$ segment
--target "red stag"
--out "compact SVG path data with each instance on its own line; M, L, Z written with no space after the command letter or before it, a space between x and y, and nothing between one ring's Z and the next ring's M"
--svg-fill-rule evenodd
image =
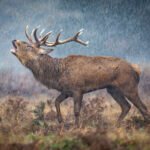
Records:
M58 34L54 42L49 42L48 39L51 32L49 32L43 36L37 37L37 32L38 28L34 29L31 37L28 33L28 27L26 27L25 34L29 41L29 43L24 42L19 40L13 40L12 42L14 47L11 51L19 60L22 64L31 70L35 78L49 89L54 89L58 90L61 94L56 98L55 104L57 112L58 121L61 123L63 121L60 109L60 103L68 97L73 97L74 101L74 107L75 123L78 127L79 123L79 118L81 106L82 102L83 94L96 90L106 88L108 92L120 106L122 111L118 119L118 123L122 121L129 111L131 107L127 99L131 102L136 106L143 116L145 120L150 121L150 115L146 107L140 99L138 92L138 88L139 78L140 73L137 67L133 65L122 59L114 57L103 57L101 56L93 57L77 55L73 55L63 58L53 58L47 54L53 51L53 49L48 49L49 47L53 47L73 41L86 46L89 43L83 41L78 38L82 31L77 32L74 36L69 38L65 40L59 40L61 33ZM32 35L35 39L33 41Z

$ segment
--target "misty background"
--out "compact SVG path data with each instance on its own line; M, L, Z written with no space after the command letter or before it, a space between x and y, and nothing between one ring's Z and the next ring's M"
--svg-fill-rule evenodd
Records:
M145 64L149 63L150 49L150 1L148 0L0 0L0 69L5 68L10 68L17 71L27 71L14 56L9 52L12 46L11 42L13 39L26 40L24 32L25 26L28 24L31 30L40 24L42 30L44 27L47 31L52 30L53 34L49 40L54 40L58 32L63 28L61 39L74 35L74 33L83 28L85 29L83 34L81 38L90 42L89 47L85 47L76 43L71 43L59 46L56 47L54 52L51 55L55 57L64 57L70 54L97 55L108 55L121 57L126 59L131 62L134 62L140 64Z
M41 29L45 28L46 32L53 31L53 33L49 39L53 41L60 30L63 29L61 39L63 39L73 35L82 28L86 29L80 38L85 41L89 41L89 46L87 47L72 42L67 44L55 47L55 51L50 54L54 57L64 57L70 54L78 54L94 56L94 55L117 56L125 59L132 63L136 63L142 66L149 65L150 61L149 57L150 55L150 0L0 0L0 91L7 92L17 91L17 89L28 92L31 91L36 90L35 86L38 86L32 77L30 72L23 66L21 64L15 56L10 53L10 49L12 48L11 40L17 39L27 41L24 32L25 26L29 24L30 30L40 25ZM144 80L143 87L147 87L147 91L149 92L150 82L150 69L144 75Z

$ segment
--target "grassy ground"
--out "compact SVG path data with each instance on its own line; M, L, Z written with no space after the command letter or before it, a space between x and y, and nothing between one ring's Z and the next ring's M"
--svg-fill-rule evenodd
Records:
M120 107L113 101L109 100L108 101L109 97L86 97L83 106L82 112L81 113L80 126L79 130L74 128L73 105L71 99L66 102L62 104L61 108L65 123L61 125L58 124L56 118L56 114L53 101L47 99L47 97L42 95L43 96L38 96L38 100L30 100L26 98L21 97L9 96L1 98L0 105L0 150L19 150L23 149L30 150L72 150L107 150L111 149L118 150L139 150L150 150L150 125L143 121L143 119L135 108L133 107L128 115L120 127L116 126L116 120L120 112ZM150 103L146 102L146 103L150 110Z

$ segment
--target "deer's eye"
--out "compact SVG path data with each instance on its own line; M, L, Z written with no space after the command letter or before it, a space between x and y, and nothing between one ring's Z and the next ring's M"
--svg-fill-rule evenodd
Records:
M27 50L29 51L33 49L33 47L29 45L26 47L26 51Z
M21 43L26 44L28 43L23 41L23 42Z

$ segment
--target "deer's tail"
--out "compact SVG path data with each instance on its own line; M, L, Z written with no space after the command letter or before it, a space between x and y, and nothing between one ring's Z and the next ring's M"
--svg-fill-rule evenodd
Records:
M139 66L140 65L135 64L131 64L131 65L134 70L136 74L136 79L139 83L140 78L141 70Z

